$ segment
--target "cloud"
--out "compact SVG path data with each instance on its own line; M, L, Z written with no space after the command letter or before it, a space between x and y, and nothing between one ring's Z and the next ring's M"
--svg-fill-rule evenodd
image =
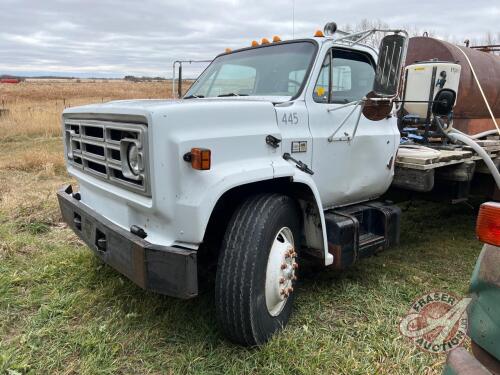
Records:
M380 19L395 27L405 26L431 31L435 34L459 41L480 37L489 31L497 33L499 29L500 6L492 5L492 1L476 0L472 9L468 0L445 0L438 3L413 0L403 2L362 0L313 2L302 0L295 0L295 23L292 22L292 0L263 1L223 0L196 0L192 1L148 0L135 1L115 0L102 1L96 0L3 0L0 4L0 72L79 72L117 76L136 74L170 76L172 61L179 59L210 59L228 47L233 49L249 45L251 40L279 35L284 39L292 38L292 25L295 25L294 37L309 36L328 21L334 20L340 25L356 23L363 19ZM200 68L186 67L186 74L195 74Z

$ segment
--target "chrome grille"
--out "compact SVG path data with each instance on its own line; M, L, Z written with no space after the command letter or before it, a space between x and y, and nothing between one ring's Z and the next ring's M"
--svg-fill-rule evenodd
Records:
M141 124L94 120L64 119L66 155L69 164L80 169L86 173L133 191L146 195L150 195L147 150L147 125ZM131 172L128 162L128 148L132 143L138 147L142 167L141 172L137 175Z

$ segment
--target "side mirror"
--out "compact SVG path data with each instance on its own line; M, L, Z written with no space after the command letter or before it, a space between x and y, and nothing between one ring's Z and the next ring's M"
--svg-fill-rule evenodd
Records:
M373 92L380 97L395 97L398 92L400 79L401 79L403 65L406 58L406 53L408 40L406 36L399 34L391 34L384 37L380 43L376 74L373 87Z
M455 104L456 98L456 91L449 89L441 89L436 95L433 102L432 107L432 113L436 116L448 116L451 112Z

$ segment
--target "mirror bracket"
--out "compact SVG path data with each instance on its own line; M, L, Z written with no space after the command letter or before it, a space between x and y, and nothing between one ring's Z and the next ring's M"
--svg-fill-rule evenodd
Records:
M338 127L328 138L328 142L343 141L347 141L347 142L351 141L355 137L363 110L364 103L366 98L362 98L364 99L346 104L338 107L332 108L327 109L328 112L332 112L346 107L353 106L353 107L344 118ZM356 121L352 135L347 134L349 133L344 132L344 136L338 137L334 137L343 127L359 106L360 108L358 115L357 113Z

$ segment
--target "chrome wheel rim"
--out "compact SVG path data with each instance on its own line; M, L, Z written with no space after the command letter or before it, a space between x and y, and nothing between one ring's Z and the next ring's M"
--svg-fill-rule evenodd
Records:
M294 240L292 231L287 227L283 227L278 232L272 244L270 251L266 270L265 291L266 306L268 311L271 316L276 316L280 314L293 290L294 281L297 279L296 272L298 265L296 261L297 254L295 250Z

